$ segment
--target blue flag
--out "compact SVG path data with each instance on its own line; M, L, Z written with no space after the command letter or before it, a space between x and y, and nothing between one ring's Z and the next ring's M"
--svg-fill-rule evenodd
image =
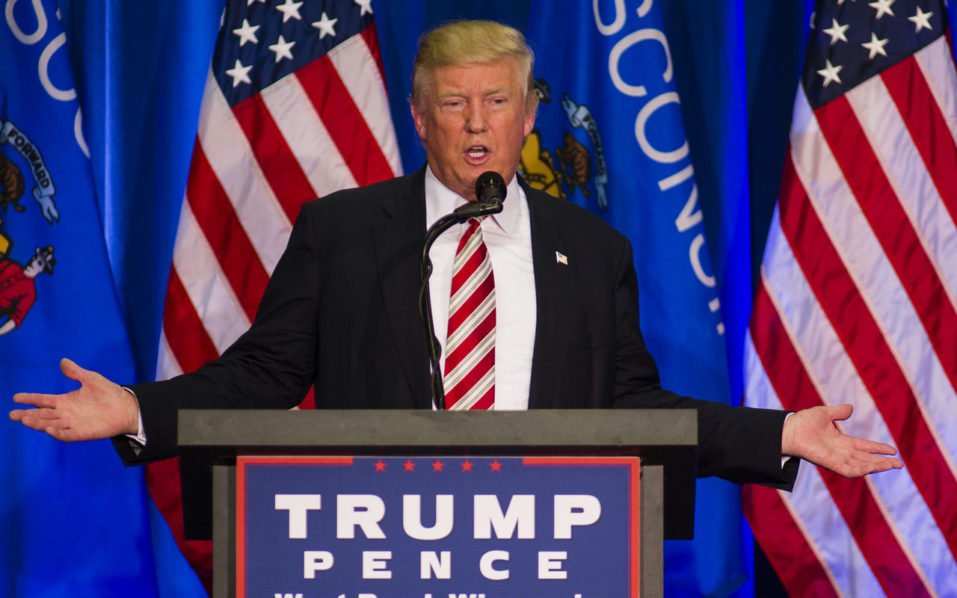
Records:
M7 410L14 407L10 396L19 391L63 393L79 386L59 374L58 360L68 355L82 366L119 381L133 380L134 370L129 341L120 314L103 236L103 217L97 208L89 151L82 132L82 119L70 65L67 42L53 1L8 3L0 24L0 357L0 386ZM0 477L4 488L0 495L0 597L31 596L155 596L158 587L149 522L149 502L141 469L123 469L108 441L67 445L4 418L0 428Z
M658 7L650 2L555 2L550 0L531 3L528 39L536 54L535 77L540 103L535 127L522 152L522 172L531 185L591 209L632 240L639 283L641 327L648 347L658 363L663 386L685 396L729 402L726 358L717 287L705 241L703 219L673 74L673 66ZM720 480L701 480L698 485L695 542L668 542L665 555L666 596L728 593L745 580L739 538L740 507L737 488Z

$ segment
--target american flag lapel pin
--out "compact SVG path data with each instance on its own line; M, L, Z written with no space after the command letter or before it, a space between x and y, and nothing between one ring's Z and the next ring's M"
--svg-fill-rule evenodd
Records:
M556 263L566 266L568 265L568 257L560 252L556 251L555 254L556 259Z

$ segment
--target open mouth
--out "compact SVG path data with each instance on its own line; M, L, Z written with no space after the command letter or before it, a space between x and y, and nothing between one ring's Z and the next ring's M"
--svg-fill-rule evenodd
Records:
M470 146L465 152L467 159L472 162L479 162L484 160L490 153L486 146L476 145L474 146Z

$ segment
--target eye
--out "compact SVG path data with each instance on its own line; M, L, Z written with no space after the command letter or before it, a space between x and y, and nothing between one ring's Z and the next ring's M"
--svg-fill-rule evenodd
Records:
M465 103L463 99L459 98L446 98L441 102L441 106L443 110L452 111L456 111L460 110L464 107Z

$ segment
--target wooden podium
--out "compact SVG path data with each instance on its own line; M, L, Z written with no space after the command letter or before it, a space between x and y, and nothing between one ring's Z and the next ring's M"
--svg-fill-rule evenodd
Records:
M178 427L186 534L191 539L212 538L214 550L213 598L233 597L236 590L236 485L235 464L236 456L257 455L388 456L392 455L435 456L443 455L486 456L640 457L640 588L642 597L663 596L663 539L689 539L693 536L697 435L697 419L695 410L537 410L517 412L442 412L415 410L330 410L308 411L242 410L184 410L179 413Z

